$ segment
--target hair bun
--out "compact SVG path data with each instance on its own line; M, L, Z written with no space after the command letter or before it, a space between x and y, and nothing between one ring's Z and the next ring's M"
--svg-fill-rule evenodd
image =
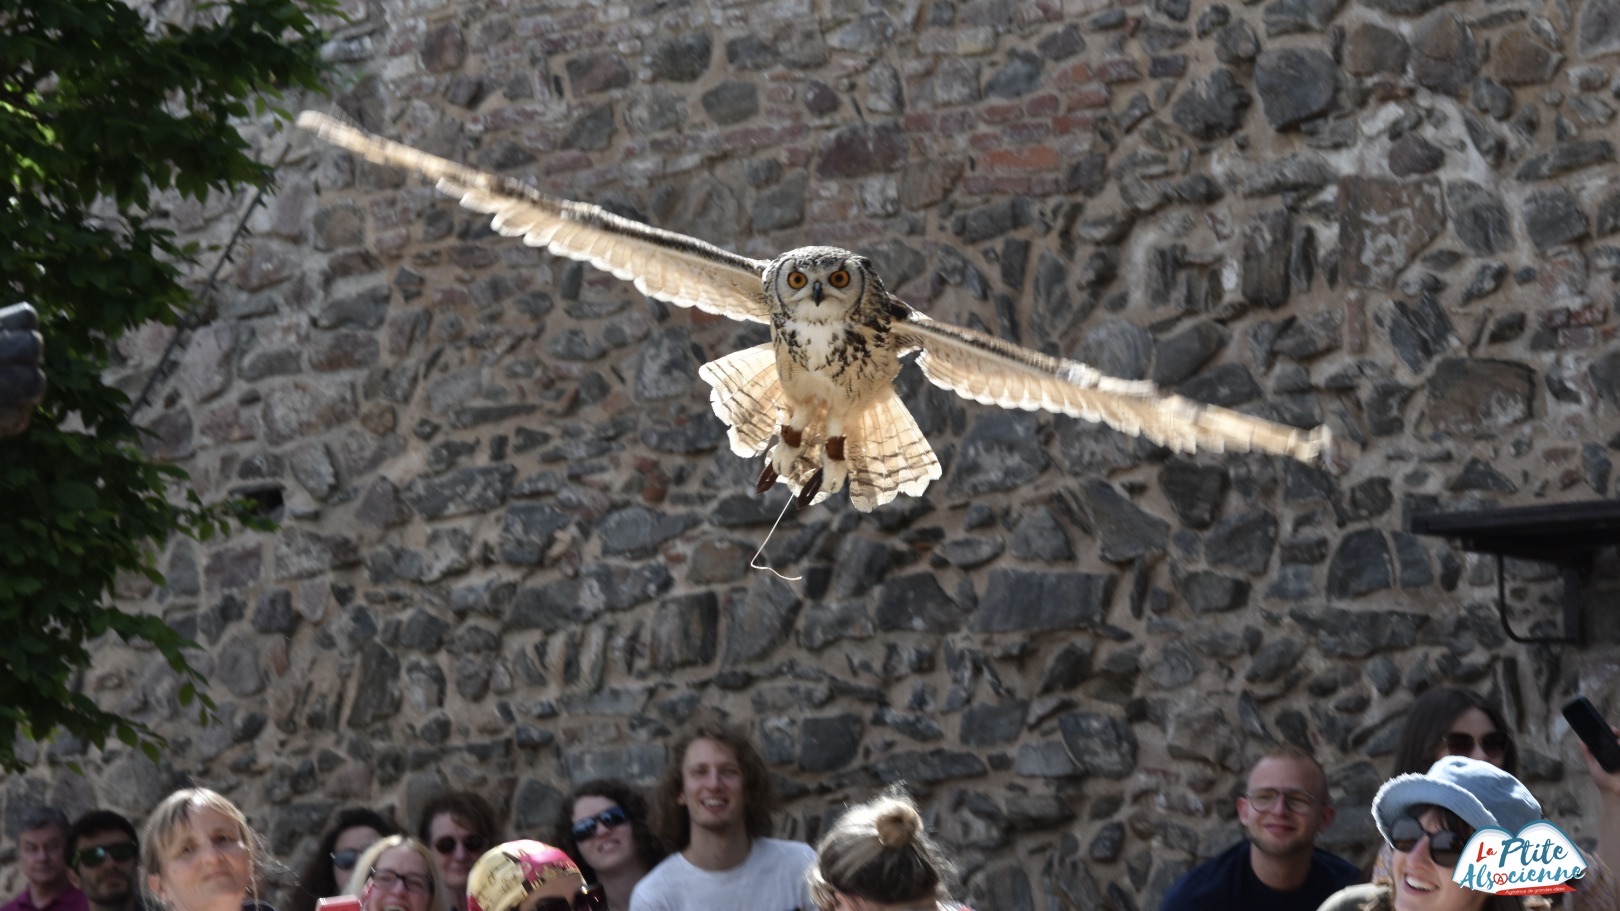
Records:
M879 843L886 848L897 848L907 845L922 829L922 820L916 808L908 803L896 800L888 802L887 806L882 807L874 819L874 825Z

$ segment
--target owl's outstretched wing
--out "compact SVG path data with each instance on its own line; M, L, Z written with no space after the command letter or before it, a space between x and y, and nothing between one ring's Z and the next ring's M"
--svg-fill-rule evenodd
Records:
M1287 455L1308 462L1327 456L1331 441L1326 425L1307 431L1163 392L1150 382L1125 380L1108 376L1082 363L1052 357L1013 344L984 333L933 320L912 309L907 316L891 325L901 348L922 348L918 363L928 380L977 402L1011 408L1052 411L1103 423L1128 434L1139 435L1177 451L1259 451Z
M371 134L314 111L300 113L297 125L340 147L374 163L418 171L437 182L437 188L473 211L493 214L492 227L505 236L521 236L527 245L545 248L556 255L586 262L631 283L650 297L739 320L770 322L761 279L767 262L747 258L684 235L647 226L589 204L552 197L520 181L471 168Z

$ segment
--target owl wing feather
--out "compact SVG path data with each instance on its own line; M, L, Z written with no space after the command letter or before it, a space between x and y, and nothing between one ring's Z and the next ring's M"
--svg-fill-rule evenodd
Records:
M1061 413L1106 424L1131 435L1139 435L1177 451L1258 451L1288 455L1306 462L1327 456L1331 441L1326 425L1307 431L1160 391L1152 382L1126 380L1108 376L1082 363L1049 356L980 332L931 319L912 309L892 326L901 347L921 348L917 363L930 381L967 398L989 405Z
M748 459L763 453L776 435L785 400L772 344L766 343L737 351L701 365L698 375L711 386L711 404L715 412L728 427L728 436L733 453Z
M694 238L641 224L593 205L552 197L520 181L471 168L371 134L319 112L305 111L298 116L297 125L340 147L374 163L418 171L437 182L437 188L473 211L493 214L492 227L505 236L520 236L527 245L546 248L552 254L588 263L636 286L642 293L664 301L739 320L769 323L769 313L763 292L762 275L768 263L735 254Z

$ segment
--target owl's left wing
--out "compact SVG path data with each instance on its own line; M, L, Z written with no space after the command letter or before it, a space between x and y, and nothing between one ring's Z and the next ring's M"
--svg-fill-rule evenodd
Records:
M909 313L891 325L901 348L921 348L918 365L932 383L984 404L1028 410L1046 410L1104 423L1127 434L1140 435L1177 451L1259 451L1288 455L1305 462L1326 456L1331 437L1325 425L1306 431L1160 391L1152 382L1125 380L1105 375L1083 363L1051 357L977 331L936 321L908 308Z
M735 254L694 238L644 225L589 204L552 197L520 181L480 171L371 134L313 110L300 113L297 125L344 149L375 163L418 171L435 180L439 189L473 211L493 214L492 227L506 236L521 236L527 245L545 248L556 255L587 262L633 284L650 297L736 319L769 323L769 311L763 294L762 275L768 263Z

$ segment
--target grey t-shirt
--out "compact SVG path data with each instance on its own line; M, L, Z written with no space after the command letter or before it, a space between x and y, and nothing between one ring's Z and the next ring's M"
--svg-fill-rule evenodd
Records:
M735 868L718 872L699 869L677 852L670 855L637 884L631 896L630 911L714 911L718 909L741 911L795 911L812 908L807 879L808 870L815 860L815 851L805 843L766 838L753 840L748 857Z

